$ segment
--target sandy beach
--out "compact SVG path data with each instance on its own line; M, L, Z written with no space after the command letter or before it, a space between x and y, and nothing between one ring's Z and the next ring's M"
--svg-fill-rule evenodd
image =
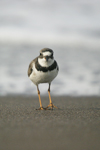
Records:
M53 104L54 103L60 109L48 110L44 110L40 111L35 109L40 107L39 106L38 97L11 96L8 96L4 97L0 97L0 150L47 150L45 149L52 150L89 150L99 150L100 148L100 97L62 97L52 97ZM47 106L49 102L48 97L41 97L43 106L45 107Z

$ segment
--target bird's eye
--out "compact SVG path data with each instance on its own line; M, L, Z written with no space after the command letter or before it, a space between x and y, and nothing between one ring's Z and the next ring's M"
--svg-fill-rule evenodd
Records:
M51 56L52 59L53 55L53 53Z
M40 52L40 57L42 55Z

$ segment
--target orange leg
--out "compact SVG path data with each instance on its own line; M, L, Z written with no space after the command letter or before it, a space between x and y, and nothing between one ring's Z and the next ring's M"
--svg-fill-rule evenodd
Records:
M49 85L48 92L50 104L45 108L46 110L50 107L53 111L53 107L58 109L59 108L55 106L52 102L50 92L50 82Z
M41 102L40 92L38 87L37 85L37 90L39 99L40 107L39 109L35 109L38 110L44 110L44 109Z

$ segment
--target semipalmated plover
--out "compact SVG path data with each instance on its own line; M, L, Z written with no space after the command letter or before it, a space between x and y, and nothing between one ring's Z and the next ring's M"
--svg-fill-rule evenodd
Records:
M51 100L50 91L50 86L53 79L57 76L59 69L59 68L56 61L54 59L53 54L53 50L52 50L48 48L45 48L40 51L40 55L37 57L32 61L31 62L28 69L28 76L33 83L37 86L38 97L39 97L40 108L37 110L47 110L50 106L50 109L53 109L53 107L57 108L58 107L54 106ZM48 92L50 104L45 108L43 108L41 101L39 88L38 85L41 83L48 83L49 85Z

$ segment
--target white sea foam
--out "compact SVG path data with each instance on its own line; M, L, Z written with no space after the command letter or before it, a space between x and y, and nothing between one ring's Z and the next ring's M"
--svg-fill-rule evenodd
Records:
M27 74L28 65L33 58L37 57L41 48L48 47L54 50L55 59L56 58L60 68L59 74L52 84L51 88L52 94L65 95L100 95L100 21L99 17L100 11L100 0L93 0L89 1L85 0L84 1L78 0L67 1L63 0L62 1L54 0L56 1L50 0L51 1L43 0L30 0L26 1L14 0L16 1L8 0L1 0L0 3L0 95L11 94L35 94L37 93L35 85L28 79ZM46 93L47 89L47 85L43 84L45 85L40 85L41 93Z
M52 49L54 49L55 57L57 60L60 69L59 73L57 77L53 82L51 88L52 94L61 95L100 95L100 51L87 51L67 49L63 47L62 51L61 48L56 47ZM3 47L0 47L0 73L0 95L11 94L29 94L27 95L33 94L37 94L36 86L32 83L31 82L27 75L27 72L28 66L31 60L36 57L39 53L39 47L26 47L22 46L16 47L12 47L10 45L9 50L6 46L4 51ZM41 93L44 94L47 92L48 86L49 85L43 84L40 85Z

